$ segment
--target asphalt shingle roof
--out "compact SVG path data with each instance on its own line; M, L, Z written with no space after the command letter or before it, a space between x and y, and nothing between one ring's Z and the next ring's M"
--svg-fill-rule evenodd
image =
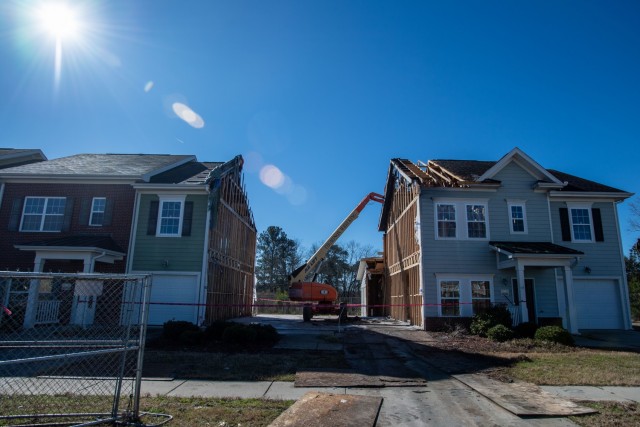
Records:
M152 177L150 181L152 183L183 184L192 184L196 185L200 184L204 184L212 169L223 164L222 162L202 162L192 161L165 172L159 174Z
M142 154L80 154L72 156L54 159L43 162L3 169L0 174L25 175L94 176L133 177L139 177L170 166L184 160L195 157L190 155Z

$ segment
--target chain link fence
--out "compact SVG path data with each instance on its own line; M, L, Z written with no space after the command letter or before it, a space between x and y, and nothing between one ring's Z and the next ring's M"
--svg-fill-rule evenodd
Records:
M57 274L0 272L0 421L0 425L92 425L139 420L139 404L143 354L151 279L147 276L80 274Z

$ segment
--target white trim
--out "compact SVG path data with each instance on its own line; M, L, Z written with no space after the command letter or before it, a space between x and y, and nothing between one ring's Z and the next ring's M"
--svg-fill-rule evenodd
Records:
M64 220L66 211L67 201L67 197L53 196L25 196L23 202L22 213L18 230L21 232L30 232L53 233L57 233L61 232L64 225ZM25 230L23 229L25 213L26 208L28 199L44 199L45 201L41 215L40 224L38 230ZM50 216L62 216L62 221L60 230L43 230L44 224L47 216L46 212L49 200L64 200L64 206L62 214L48 214ZM39 215L37 214L27 214L30 215Z
M550 191L549 196L554 198L554 201L565 201L569 200L576 201L591 201L594 199L599 199L599 201L621 201L633 196L635 193L623 192L576 192L554 191Z
M591 243L595 242L595 233L593 221L592 208L592 203L581 203L567 202L568 213L570 229L572 243ZM590 234L591 239L576 239L574 233L574 226L573 219L572 210L586 210L588 215ZM576 224L579 225L587 225L585 224Z
M629 289L624 258L618 215L617 204L613 202L613 208L620 254L621 268L622 275L621 273L622 280L619 281L620 287L620 295L623 300L622 303L622 313L624 317L623 321L625 329L629 330L633 328L631 319L630 302Z
M106 215L107 198L105 197L93 197L91 203L91 208L89 216L88 226L95 227L101 227L104 225L105 213ZM93 217L94 213L101 213L103 214L103 218L100 224L92 224L93 220ZM103 209L102 211L94 211L94 205L96 201L97 200L104 200L104 204Z
M524 169L531 173L534 177L541 178L543 177L555 184L564 186L565 184L559 180L529 156L517 147L515 147L498 161L495 165L490 168L481 176L475 180L479 182L492 178L513 160Z
M130 272L132 267L135 254L135 245L137 238L137 231L139 218L140 198L141 197L140 193L136 192L134 199L134 203L132 215L132 225L130 229L129 247L127 259L126 271Z
M423 329L426 327L427 307L425 299L426 291L426 284L424 279L423 262L422 258L423 254L422 233L422 228L420 224L422 223L420 204L421 197L419 196L415 198L418 200L416 207L416 221L418 221L417 228L419 229L414 230L416 235L415 237L417 241L420 253L418 260L419 276L419 289L422 300L422 307L421 314L422 312L421 326Z
M490 296L489 300L492 305L495 301L495 297L494 274L467 274L445 273L435 273L437 287L438 317L469 317L473 316L473 300L471 282L476 281L485 281L489 282L489 286ZM459 316L443 316L442 311L441 281L457 281L459 288Z
M434 234L435 240L454 240L477 241L486 241L490 240L489 211L489 206L488 199L456 198L449 198L433 197L434 207ZM443 237L439 236L438 223L438 205L450 205L454 206L455 211L456 237ZM469 237L469 233L468 226L470 222L475 222L467 220L467 206L480 205L484 207L485 237Z
M181 237L182 233L182 226L184 215L184 209L185 205L186 195L168 195L161 194L159 197L158 212L156 230L156 237ZM174 202L180 203L180 213L178 219L178 229L176 233L161 233L162 223L162 212L164 203L176 203Z
M199 302L198 313L198 321L201 326L206 320L206 306L202 305L207 303L208 277L209 262L208 258L209 248L209 238L211 215L211 209L207 207L205 228L203 247L203 251L200 282ZM207 206L210 204L207 198Z
M509 228L510 234L517 235L523 235L528 234L528 228L526 208L526 200L507 200L507 204L509 223ZM523 231L516 231L513 229L514 221L512 209L514 207L521 207L522 211Z

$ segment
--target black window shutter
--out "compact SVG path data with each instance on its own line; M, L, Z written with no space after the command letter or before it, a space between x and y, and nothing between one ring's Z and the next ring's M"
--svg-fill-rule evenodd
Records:
M151 201L150 205L149 214L149 218L147 231L147 235L155 235L156 233L157 223L158 217L159 201Z
M91 199L83 198L81 204L79 216L79 224L82 225L88 225L89 223L90 209Z
M105 201L105 209L103 221L103 226L107 226L111 225L113 216L114 206L114 201L109 199L110 198L106 198Z
M594 226L595 240L598 242L604 242L603 224L602 223L601 212L599 208L592 208L593 228Z
M182 230L182 236L191 236L191 231L193 211L193 203L194 202L190 201L185 203Z
M12 205L9 222L8 223L8 231L18 231L20 224L20 220L22 215L23 203L23 198L15 198Z
M74 199L72 198L66 198L65 205L65 211L62 228L61 231L69 231L71 225L73 210L73 205Z
M571 241L571 234L569 218L568 209L566 208L559 208L560 217L560 221L562 236L562 241Z

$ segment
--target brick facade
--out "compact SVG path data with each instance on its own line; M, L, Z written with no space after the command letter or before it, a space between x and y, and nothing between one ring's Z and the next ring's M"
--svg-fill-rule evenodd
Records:
M128 250L135 195L135 191L130 184L76 184L58 183L54 184L32 183L6 183L0 206L0 270L9 270L32 271L34 267L35 252L31 251L22 251L13 246L35 241L78 235L93 235L110 236L126 254ZM15 199L23 199L28 196L37 197L66 197L68 203L72 201L73 205L69 230L60 232L29 232L13 231L9 229L12 207ZM82 209L89 205L94 197L106 197L108 203L114 203L110 224L101 226L91 226L80 223ZM77 272L79 262L47 261L44 271L63 272ZM126 257L121 261L117 261L113 264L96 262L95 272L108 273L126 273Z

